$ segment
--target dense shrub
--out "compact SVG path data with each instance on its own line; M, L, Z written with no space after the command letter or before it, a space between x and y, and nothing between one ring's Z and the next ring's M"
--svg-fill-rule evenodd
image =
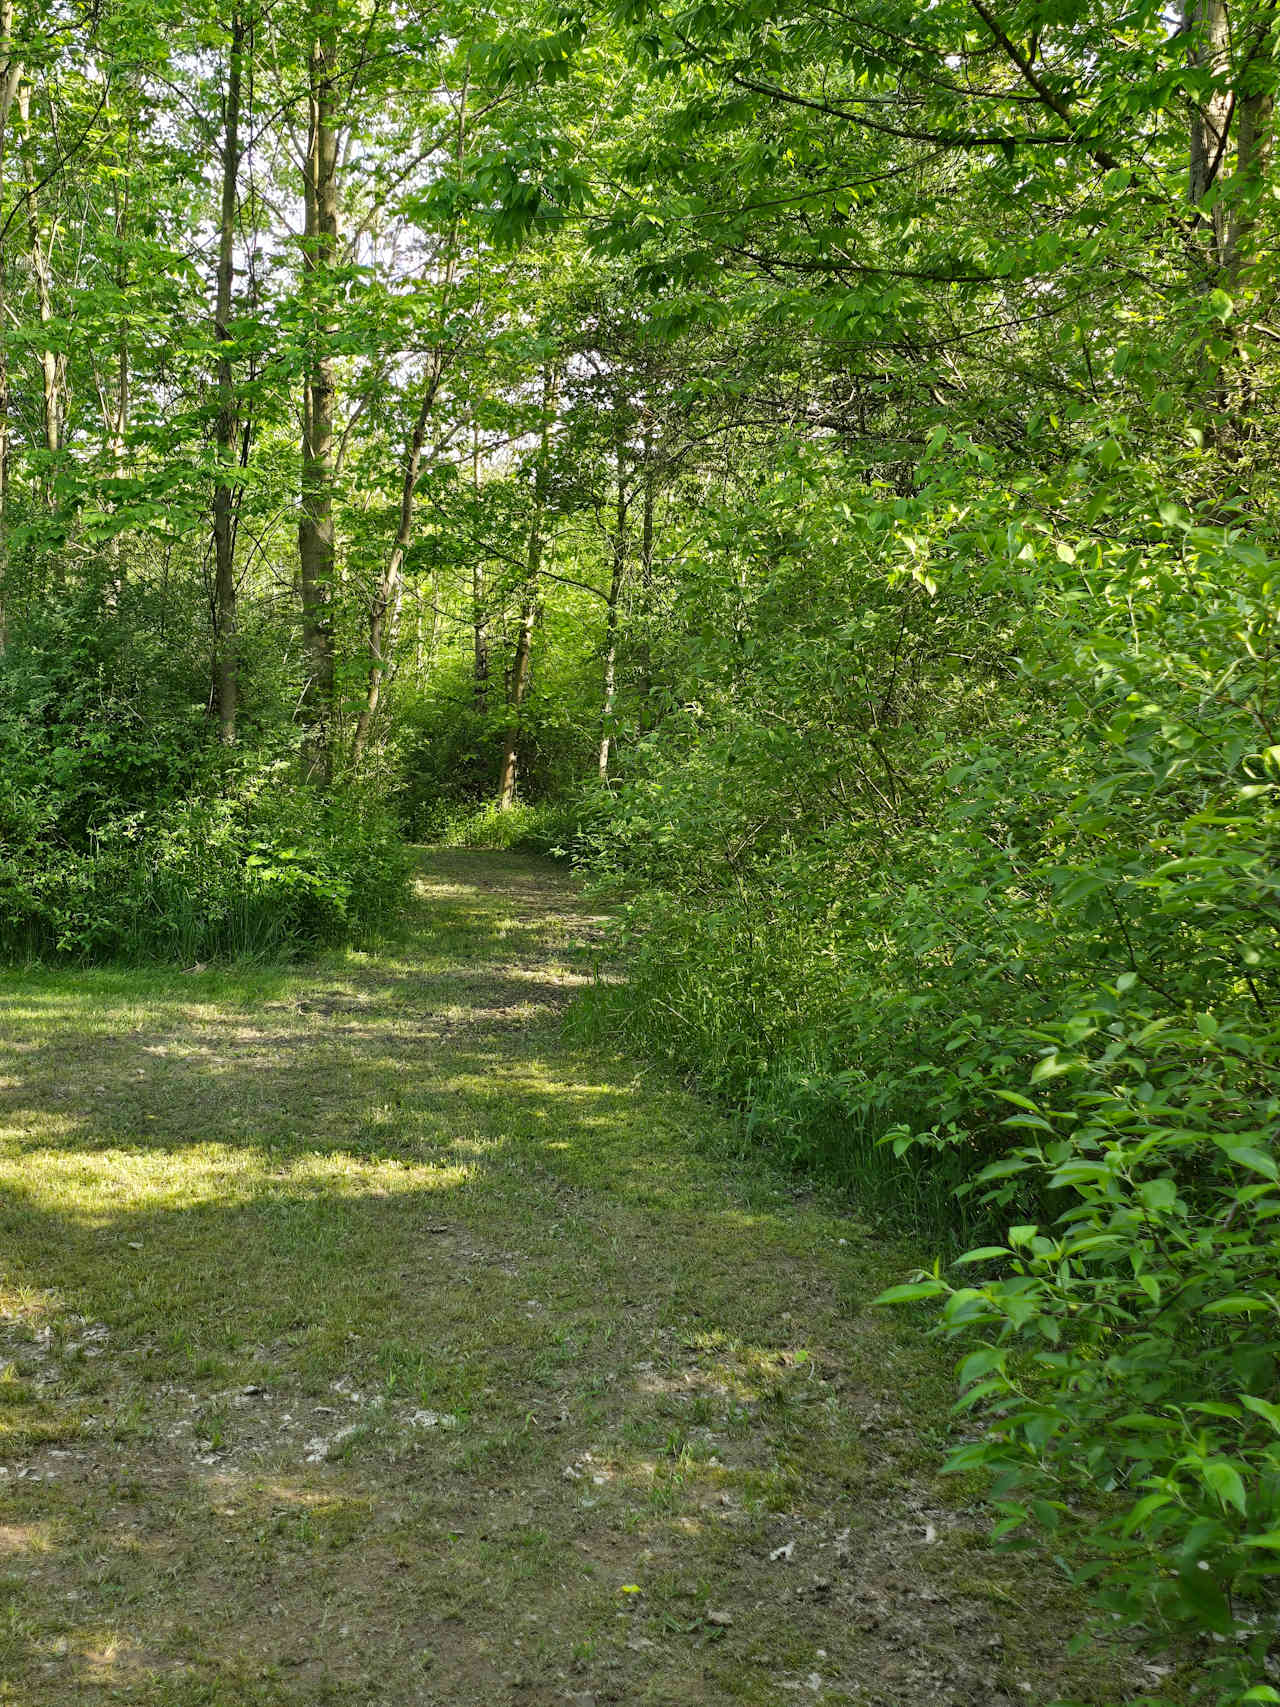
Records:
M979 1225L986 1282L925 1275L897 1296L945 1298L945 1330L972 1339L961 1373L984 1432L955 1461L992 1469L1007 1522L1078 1530L1102 1605L1133 1621L1216 1634L1227 1700L1262 1682L1261 1653L1275 1639L1274 1564L1280 1541L1280 1234L1275 1145L1280 1126L1280 771L1276 567L1259 540L1238 527L1201 524L1134 474L1121 483L1079 466L1061 479L985 491L957 446L957 467L911 498L871 494L856 506L818 471L785 471L710 555L672 650L696 693L650 740L595 852L601 870L640 886L623 925L635 974L625 998L627 1028L742 1108L746 1132L943 1232L950 1252Z
M9 959L144 960L196 961L217 958L294 954L375 929L388 921L402 892L407 863L396 827L387 813L341 797L324 802L301 787L274 794L204 799L109 821L85 851L44 847L0 851L0 954Z
M297 953L368 929L383 919L401 890L407 866L394 822L375 801L339 792L324 798L295 781L296 765L285 741L227 755L212 745L204 710L183 697L183 676L142 624L108 620L90 597L45 611L39 623L15 636L0 666L0 955L9 959L154 959L190 962L216 957Z

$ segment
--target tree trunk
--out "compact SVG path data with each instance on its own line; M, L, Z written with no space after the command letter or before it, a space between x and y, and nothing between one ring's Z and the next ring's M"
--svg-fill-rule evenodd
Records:
M1247 304L1257 257L1256 229L1273 148L1274 96L1271 87L1274 40L1270 15L1263 15L1252 41L1244 38L1244 20L1230 16L1226 0L1184 0L1183 25L1190 38L1189 63L1213 73L1217 87L1192 112L1189 140L1188 199L1195 210L1214 191L1212 210L1206 217L1196 212L1196 229L1207 234L1202 289L1221 286L1235 303L1234 325L1247 324L1253 315ZM1237 457L1249 433L1258 394L1251 361L1238 341L1228 361L1204 355L1205 390L1212 400L1207 429L1215 445L1230 458Z
M129 173L132 166L132 129L126 166L113 190L113 234L116 245L114 276L119 312L117 324L115 394L109 409L108 448L117 495L124 475L131 402L132 369L128 319L124 306L130 285L126 241L129 227L130 201ZM106 608L113 614L118 608L124 582L124 557L120 532L112 532L105 555L107 567Z
M473 702L477 713L483 716L487 713L490 669L489 654L488 617L485 601L484 564L477 556L472 565ZM480 485L480 455L478 430L473 428L472 462L473 492L478 504Z
M308 61L308 140L303 175L304 201L304 288L309 286L312 299L304 380L299 553L304 641L308 674L300 705L308 723L307 748L311 771L326 779L331 775L335 684L335 649L332 610L335 551L334 516L335 448L334 309L329 297L338 249L338 142L334 106L337 47L336 23L323 0L308 0L311 40Z
M388 655L393 642L403 587L403 564L412 540L414 506L426 432L438 390L443 363L437 352L414 424L403 472L398 524L390 556L376 590L369 615L369 673L365 699L359 714L352 747L352 767L358 767L364 756L386 676Z
M9 376L7 342L0 336L0 653L7 644L8 605L7 508L9 481ZM0 0L0 227L5 217L4 208L5 169L9 123L23 68L13 56L13 0ZM4 323L7 306L8 247L4 237L0 235L0 327Z
M490 671L489 656L488 618L484 603L485 597L483 564L476 558L472 566L473 685L473 704L478 714L485 715L488 709L488 692Z
M233 302L235 221L241 149L239 137L245 20L239 3L232 8L222 153L222 175L215 313L218 408L216 434L219 477L213 494L213 540L215 561L213 685L220 741L228 747L235 744L238 706L237 622L235 564L235 493L231 478L237 447L237 404L230 329Z
M424 389L405 461L397 529L389 559L375 591L369 618L369 668L365 700L359 714L352 748L352 766L359 766L366 749L386 678L388 659L394 640L403 589L403 566L412 540L415 499L427 429L449 359L444 343L439 343L431 353L424 382ZM442 285L446 307L456 278L458 225L455 218L447 235ZM468 84L464 81L459 103L455 142L455 164L460 172L465 154Z
M515 805L518 770L518 753L522 708L527 692L530 671L532 636L537 614L536 593L532 579L527 586L521 610L516 649L508 693L508 721L504 731L502 758L499 782L498 806L502 810L508 810ZM539 523L535 520L531 534L530 564L540 557ZM539 541L535 553L534 541Z
M1228 129L1231 121L1232 105L1230 93L1224 89L1208 96L1203 106L1193 108L1189 152L1188 201L1196 209L1222 174ZM1229 64L1230 34L1226 0L1184 0L1184 26L1192 38L1190 61L1195 68L1208 68L1220 77ZM1225 234L1222 204L1219 199L1210 216L1210 242L1214 261L1220 264Z
M651 602L654 535L655 483L651 429L646 425L642 441L642 513L639 567L643 606L643 620L646 624L651 618ZM639 665L640 687L640 707L637 730L642 736L651 726L652 659L650 642L646 633L640 651Z
M62 448L66 406L66 358L54 350L47 343L40 353L43 438L49 461L49 478L45 489L49 503L53 502L53 474ZM23 193L26 205L30 257L40 325L47 329L53 320L52 293L51 244L46 246L41 232L39 195L36 168L28 147ZM18 90L17 99L24 138L29 146L31 130L30 87L25 85Z
M598 772L600 783L607 783L612 737L612 723L616 697L616 670L619 602L627 565L627 523L629 503L625 474L625 445L620 431L616 446L616 515L612 546L612 568L606 611L603 663L602 724L598 756Z
M515 804L518 773L518 758L523 709L530 678L532 639L538 608L538 581L543 551L543 521L548 489L551 415L554 402L556 377L549 367L543 373L542 422L540 448L535 470L533 511L528 542L525 583L515 653L507 697L508 718L504 731L498 795L499 810L508 810Z

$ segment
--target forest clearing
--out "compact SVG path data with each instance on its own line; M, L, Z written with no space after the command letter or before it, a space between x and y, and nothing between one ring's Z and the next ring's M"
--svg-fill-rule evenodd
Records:
M0 1650L0 1700L36 1707L106 1703L667 1703L808 1701L890 1707L981 1707L1044 1701L1046 1678L1105 1702L1117 1655L1067 1662L1062 1630L1079 1612L986 1543L983 1520L935 1476L936 1438L947 1431L948 1371L918 1331L866 1308L895 1263L849 1215L712 1157L718 1115L650 1068L561 1039L564 998L589 976L590 916L561 872L528 857L457 853L427 861L411 931L395 956L351 956L291 975L55 974L2 987L4 1452L0 1570L9 1610Z

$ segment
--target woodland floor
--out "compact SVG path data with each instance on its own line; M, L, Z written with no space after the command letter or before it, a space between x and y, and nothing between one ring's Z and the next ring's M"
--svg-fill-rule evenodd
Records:
M913 1261L840 1209L734 1163L719 1117L656 1070L571 1038L562 1010L590 974L597 922L562 871L512 854L426 855L403 941L389 953L333 956L300 970L4 973L0 987L0 1701L9 1704L272 1704L853 1703L883 1707L1038 1707L1057 1697L1114 1704L1151 1677L1115 1653L1066 1657L1079 1612L1041 1563L989 1551L966 1489L935 1476L951 1400L947 1358L914 1317L870 1311L868 1301Z

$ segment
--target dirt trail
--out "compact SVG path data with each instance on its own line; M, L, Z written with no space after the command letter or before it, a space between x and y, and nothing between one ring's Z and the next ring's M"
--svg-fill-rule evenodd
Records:
M380 957L336 956L301 972L4 974L0 994L0 1702L32 1707L128 1703L223 1707L310 1703L472 1704L808 1702L883 1707L984 1707L1125 1699L1112 1663L1064 1659L1075 1611L1016 1560L987 1551L982 1518L934 1476L950 1402L945 1365L915 1324L868 1311L867 1301L905 1265L852 1217L714 1159L718 1116L659 1074L605 1050L565 1041L561 1010L590 973L597 923L560 870L516 855L428 855L404 945Z

